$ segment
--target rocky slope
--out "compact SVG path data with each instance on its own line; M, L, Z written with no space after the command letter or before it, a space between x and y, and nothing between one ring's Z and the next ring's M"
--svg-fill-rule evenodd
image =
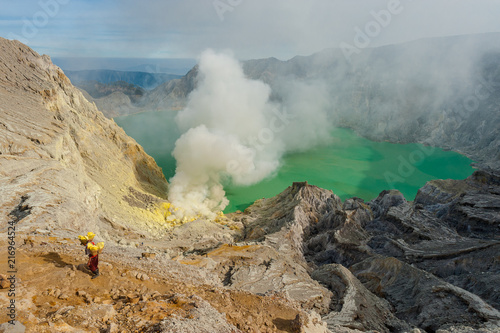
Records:
M111 121L107 119L71 85L60 69L22 44L0 39L0 136L1 140L0 169L1 212L0 241L0 304L3 310L14 300L16 305L15 327L10 326L8 312L0 311L0 332L13 329L23 332L334 332L455 332L491 333L500 331L500 250L500 174L491 170L478 171L466 180L438 180L430 182L420 190L414 202L407 202L398 191L385 191L368 203L354 197L343 202L333 193L304 183L295 183L276 197L257 201L248 209L209 221L201 219L175 226L166 223L164 206L167 183L153 160ZM92 280L85 268L86 259L76 236L91 229L106 242L105 252L100 256L101 277ZM12 268L16 269L14 288L8 278ZM8 225L15 226L15 235L8 238ZM14 253L8 248L9 242L15 242ZM10 268L9 255L16 259Z
M180 79L175 79L158 86L147 94L146 95L139 104L142 109L151 111L168 110L177 110L182 109L185 105L187 97L191 91L195 89L198 71L198 66L196 66Z
M311 317L295 302L280 295L259 295L225 287L216 275L205 269L186 264L179 256L172 258L164 247L140 246L107 246L106 253L102 255L100 264L101 276L93 281L82 263L86 261L82 248L74 238L55 237L35 234L26 237L17 250L16 319L16 327L21 331L41 333L46 332L219 332L297 332L308 327L308 332L326 332L319 316ZM6 312L0 313L0 333L3 327L8 327ZM0 304L9 304L6 290L0 290ZM2 268L6 254L2 248ZM206 258L211 258L212 254L208 253Z
M53 228L69 230L81 230L85 228L100 228L105 233L107 228L136 228L141 230L156 227L165 220L160 212L155 212L154 205L164 200L167 188L167 183L160 169L151 157L145 154L142 148L111 120L106 118L91 104L74 88L61 70L53 64L47 56L40 56L27 47L17 42L0 39L0 188L1 195L0 210L0 221L5 228L8 216L23 211L23 223L19 225L19 229Z
M59 237L56 231L38 231L18 234L18 246L17 319L31 332L273 332L460 332L493 333L500 329L499 295L500 263L499 222L489 221L489 215L499 217L500 176L496 174L479 171L465 181L433 181L424 187L414 203L407 202L398 191L386 191L369 203L353 197L343 203L332 192L298 182L274 198L260 200L243 212L233 214L216 221L194 221L170 230L161 241L130 235L117 243L109 242L100 262L102 276L92 281L82 263L86 260L73 232ZM462 214L459 224L453 215L461 209L471 209L474 213ZM7 292L0 292L1 303L8 304ZM470 197L483 198L471 206ZM4 266L7 255L4 249L1 257ZM2 313L0 321L5 322L9 319Z

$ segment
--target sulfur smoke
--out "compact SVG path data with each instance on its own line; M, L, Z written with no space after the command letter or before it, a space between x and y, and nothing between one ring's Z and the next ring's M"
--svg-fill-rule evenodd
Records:
M280 158L287 152L295 150L304 150L326 141L329 136L329 127L326 114L327 103L320 96L324 95L319 87L309 87L305 84L290 86L284 89L285 102L278 103L270 101L271 88L264 82L248 79L245 75L241 66L230 54L224 53L218 54L211 50L206 50L201 56L199 64L198 87L189 95L187 106L176 117L177 124L183 133L176 143L173 155L177 162L176 173L170 180L169 199L177 209L176 218L190 219L199 216L212 218L229 204L223 188L224 183L231 182L238 185L251 185L273 175L280 166Z

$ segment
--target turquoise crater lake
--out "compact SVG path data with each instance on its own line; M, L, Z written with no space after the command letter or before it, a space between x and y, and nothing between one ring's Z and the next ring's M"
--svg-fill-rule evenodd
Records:
M242 210L258 199L271 197L281 192L293 182L306 181L310 184L331 190L343 200L356 196L368 201L377 197L380 192L387 189L397 189L403 193L407 200L413 200L419 188L431 179L463 179L472 174L471 160L458 153L418 144L395 144L384 142L374 142L359 136L349 129L337 128L331 132L332 139L330 144L312 149L306 152L288 154L282 159L280 168L277 173L255 185L243 187L226 184L225 188L230 204L226 209L226 213ZM123 117L115 118L115 121L151 155L162 169L167 179L171 178L175 172L175 159L170 155L180 134L174 122L175 112L149 112Z

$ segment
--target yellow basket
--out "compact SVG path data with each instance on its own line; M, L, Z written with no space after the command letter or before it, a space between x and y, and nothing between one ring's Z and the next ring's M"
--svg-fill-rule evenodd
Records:
M100 242L99 244L93 245L89 243L87 247L92 255L94 256L98 254L101 254L104 247L104 242Z

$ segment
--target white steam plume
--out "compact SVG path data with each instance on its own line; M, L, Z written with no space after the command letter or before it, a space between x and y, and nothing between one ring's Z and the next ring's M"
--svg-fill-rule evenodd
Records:
M305 149L324 140L328 135L325 105L312 100L309 106L306 99L297 101L298 94L291 94L293 103L299 107L278 105L269 101L271 91L270 87L262 82L246 78L240 65L233 57L227 54L217 54L209 49L202 54L199 65L198 87L189 96L187 107L179 113L176 119L179 127L184 134L177 140L173 154L177 161L176 175L170 179L169 199L178 210L175 214L177 218L191 219L197 216L214 217L216 212L223 210L228 204L222 184L225 180L240 185L249 185L259 182L277 170L280 159L287 150Z

